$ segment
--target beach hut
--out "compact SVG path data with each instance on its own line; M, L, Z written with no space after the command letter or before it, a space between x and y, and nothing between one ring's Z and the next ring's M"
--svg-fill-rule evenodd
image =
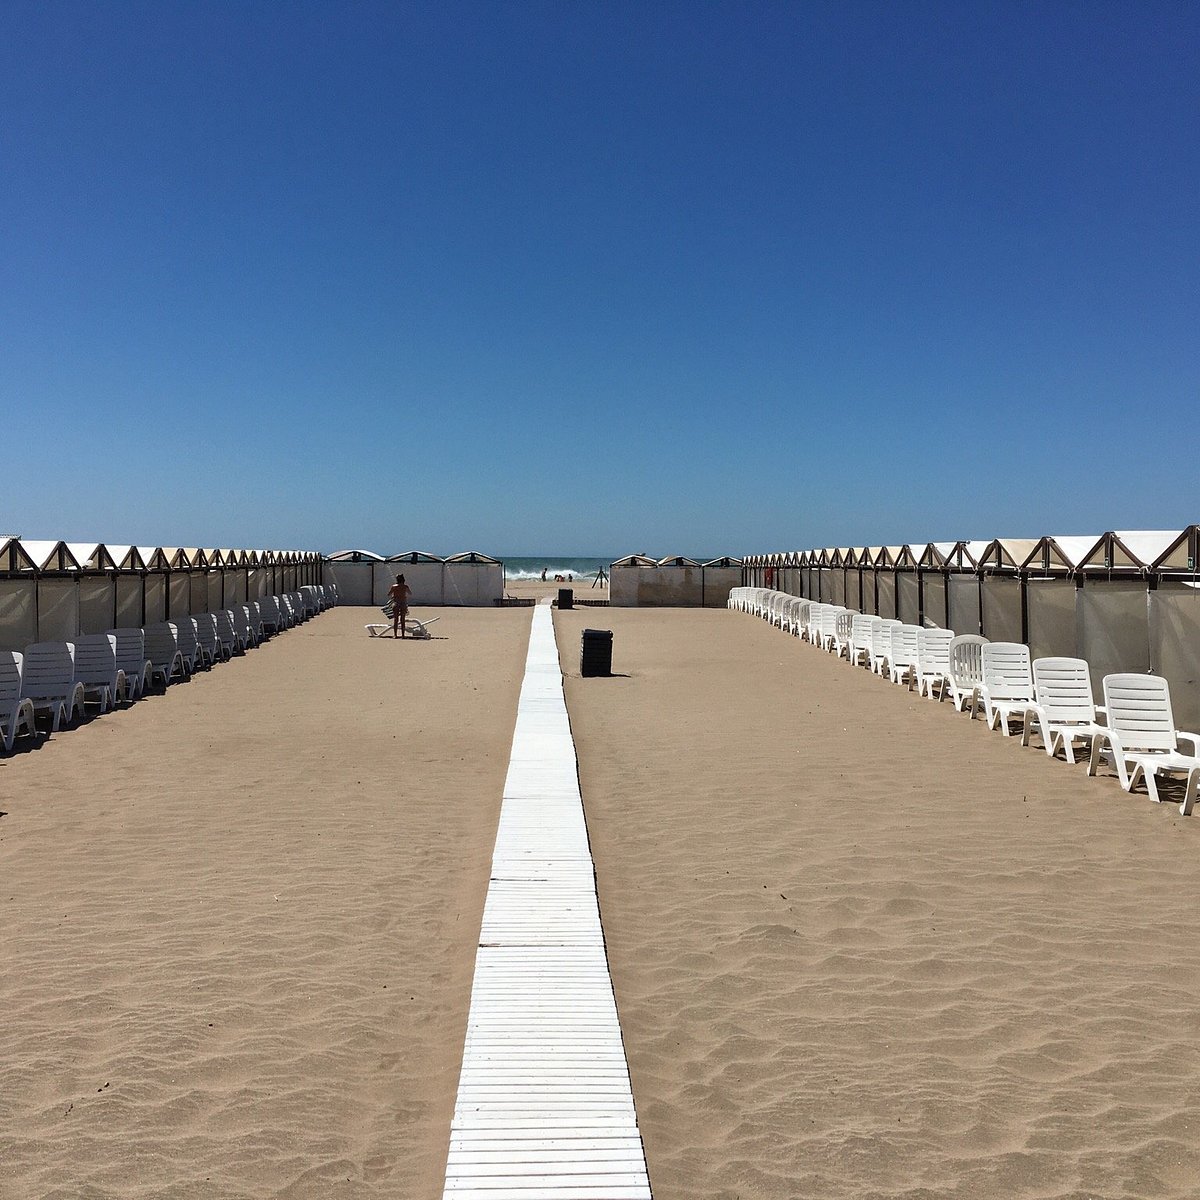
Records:
M1024 584L1020 574L1023 564L1034 550L1038 539L998 538L991 541L975 559L980 578L981 621L983 633L990 641L1024 642Z
M328 556L325 563L325 570L328 578L338 589L339 603L346 605L359 605L368 606L374 604L374 565L384 561L382 556L363 549L340 550Z
M616 607L635 607L639 605L639 598L642 589L641 580L649 572L658 572L658 560L642 554L630 554L616 560L610 566L609 579L609 593L610 605Z
M702 563L701 605L705 607L727 607L730 591L741 584L743 565L741 559L729 556L722 556Z
M1025 641L1029 644L1032 657L1074 657L1078 656L1077 611L1077 594L1082 578L1078 573L1079 565L1100 540L1098 535L1044 535L1035 544L1022 565L1022 581L1025 612Z
M411 604L416 605L442 605L446 603L445 590L445 560L439 556L426 552L415 550L389 556L381 563L375 564L375 602L380 605L386 603L388 591L395 582L398 574L404 574L406 583L412 590Z
M464 606L492 606L504 598L504 567L500 560L476 551L469 551L452 555L446 558L444 565L444 601L447 605Z

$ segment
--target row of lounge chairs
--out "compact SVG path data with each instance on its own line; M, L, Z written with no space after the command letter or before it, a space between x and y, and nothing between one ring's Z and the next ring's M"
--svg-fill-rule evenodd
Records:
M293 626L337 602L336 590L329 585L307 585L299 590L212 612L155 623L145 627L119 628L66 641L34 643L22 652L0 650L0 741L6 754L11 752L17 735L36 736L39 719L55 732L84 715L91 704L102 714L121 703L130 704L154 687L190 677L196 671L245 652L273 634Z
M1012 720L1020 720L1022 745L1027 747L1035 731L1050 757L1062 751L1068 763L1074 763L1076 742L1089 746L1088 773L1094 776L1102 761L1111 762L1125 791L1131 791L1144 780L1150 799L1159 800L1156 776L1185 776L1181 814L1190 815L1200 792L1200 736L1175 728L1168 682L1159 676L1131 673L1108 674L1102 679L1103 705L1095 705L1089 663L1081 658L1043 657L1032 661L1028 645L993 641L978 635L957 635L951 630L921 627L767 589L744 587L731 590L728 607L757 615L781 629L930 698L952 700L955 710L984 715L989 727L1010 736Z

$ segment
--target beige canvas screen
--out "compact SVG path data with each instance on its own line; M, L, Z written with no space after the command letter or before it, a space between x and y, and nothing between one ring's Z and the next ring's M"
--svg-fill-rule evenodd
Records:
M69 641L78 635L79 608L78 603L78 590L74 579L40 579L37 584L37 641Z
M980 630L980 599L979 580L975 575L959 574L951 574L948 579L947 595L948 609L948 626L958 634L978 634Z
M142 605L143 595L143 580L141 576L119 576L116 581L116 607L114 628L128 628L140 626L143 621Z
M31 578L0 579L0 649L7 650L23 651L25 646L38 641L35 602L36 582Z
M1150 654L1152 671L1165 677L1169 682L1173 714L1177 727L1200 734L1200 589L1181 582L1162 582L1156 590L1149 593L1150 617Z
M927 627L948 628L946 605L946 583L943 574L930 572L922 574L922 585L923 623Z
M1021 602L1021 584L1019 579L1001 576L988 576L982 580L982 634L991 641L1019 643L1023 641Z
M79 634L103 633L114 626L116 611L116 580L107 577L85 576L79 580Z
M146 576L145 581L145 624L153 624L163 621L166 617L167 576L160 573L153 573Z
M1030 657L1078 657L1076 606L1076 589L1073 579L1029 579L1026 590Z
M877 614L886 619L896 619L896 577L894 571L882 570L877 573L877 585L878 591Z
M919 623L920 612L918 576L913 572L897 572L896 577L899 619L906 624L915 625Z
M1146 584L1135 580L1107 580L1087 584L1077 592L1077 640L1081 655L1089 661L1095 691L1100 695L1100 681L1105 674L1131 672L1144 673L1150 670L1148 603Z

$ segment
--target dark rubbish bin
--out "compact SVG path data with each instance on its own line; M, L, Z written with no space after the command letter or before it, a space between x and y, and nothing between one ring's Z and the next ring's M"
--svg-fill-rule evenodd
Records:
M573 609L573 589L569 588L560 588L558 591L558 607L560 610Z
M582 635L581 658L581 673L582 677L611 675L612 651L613 634L611 630L584 629Z

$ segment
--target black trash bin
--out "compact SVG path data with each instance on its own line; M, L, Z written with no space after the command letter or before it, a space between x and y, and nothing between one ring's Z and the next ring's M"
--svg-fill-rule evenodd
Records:
M573 609L573 589L569 588L560 588L558 591L558 607L560 610L569 609Z
M611 675L612 651L613 634L611 630L584 629L582 633L581 658L581 673L582 677Z

